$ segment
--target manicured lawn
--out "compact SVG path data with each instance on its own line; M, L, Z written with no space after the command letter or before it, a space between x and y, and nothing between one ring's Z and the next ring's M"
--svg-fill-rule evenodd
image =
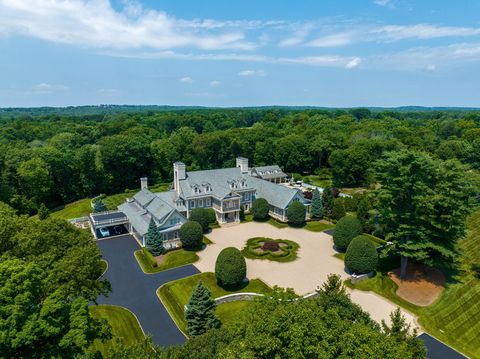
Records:
M248 305L251 304L251 301L234 301L232 302L224 303L217 306L216 313L222 323L229 323L235 320Z
M102 274L103 275L107 269L108 268L108 264L107 261L106 261L102 259L101 261L100 259L100 266Z
M281 262L289 262L294 261L297 257L297 252L299 245L293 241L282 239L274 239L261 237L249 238L247 242L245 248L243 248L242 253L246 258L255 259L267 260ZM279 253L268 251L260 252L256 252L256 250L260 249L265 241L271 242L275 242L280 244L284 244L287 246L279 247L280 251Z
M480 260L480 210L478 210L467 219L468 233L466 238L459 243L459 250L461 254L458 275L448 282L442 296L434 303L427 307L418 307L404 300L396 295L397 285L385 274L379 273L374 277L353 286L349 280L345 282L347 286L362 290L371 290L387 298L417 315L421 325L425 330L454 348L473 358L480 358L480 280L473 275L471 265Z
M322 232L329 229L333 228L336 226L333 224L323 223L319 221L317 221L311 220L313 221L308 221L303 228L310 231L317 232Z
M186 324L184 318L184 307L187 303L191 295L193 289L200 279L204 285L211 291L213 299L225 295L240 292L252 292L265 294L270 292L271 290L265 283L258 279L251 279L246 286L237 290L228 291L218 286L216 280L214 273L203 273L170 282L162 286L157 290L157 294L180 329L186 333ZM233 317L238 309L242 305L235 305L230 303L222 308L225 304L218 306L221 311L221 315L228 320Z
M167 253L164 258L164 260L159 266L155 267L151 264L151 261L147 258L142 250L135 251L135 256L142 269L146 273L156 273L165 270L196 262L199 258L195 251L188 251L183 249L179 249Z
M268 221L268 223L278 228L285 228L289 226L288 223L281 222L273 218L269 218Z
M68 220L69 219L81 217L86 216L92 212L91 202L91 198L85 198L69 204L57 208L53 210L50 214L51 217L56 218Z
M90 306L90 312L92 316L97 319L105 319L111 325L113 339L103 342L96 339L91 348L100 352L105 355L115 346L114 338L119 339L128 346L144 338L144 334L135 316L128 310L121 307L109 305L97 305L95 306Z

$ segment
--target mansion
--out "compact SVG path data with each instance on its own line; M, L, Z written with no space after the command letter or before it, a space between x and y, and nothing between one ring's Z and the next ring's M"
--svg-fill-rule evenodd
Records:
M236 159L236 167L210 170L188 171L185 164L181 162L174 162L173 167L174 179L172 187L169 191L153 193L148 188L147 178L141 178L141 190L117 208L128 218L128 229L144 246L149 224L153 218L163 236L167 248L178 246L178 231L182 224L186 222L192 209L197 208L213 208L218 222L222 224L240 222L240 215L241 205L247 213L256 198L264 198L268 202L270 216L283 222L287 222L287 208L294 201L299 201L308 207L311 202L305 199L301 190L288 187L282 183L287 182L287 175L277 166L269 166L248 168L248 159L240 157Z

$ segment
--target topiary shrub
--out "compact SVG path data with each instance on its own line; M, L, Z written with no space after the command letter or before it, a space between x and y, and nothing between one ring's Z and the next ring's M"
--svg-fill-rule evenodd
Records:
M348 246L345 256L345 266L353 273L360 274L367 273L373 271L376 267L378 263L378 255L375 246L370 239L370 238L364 235L359 235L352 239L352 240Z
M210 224L214 224L217 223L217 219L216 217L215 210L212 208L208 208L207 210L209 217L209 222Z
M219 285L225 288L234 288L240 286L246 277L246 263L241 251L233 247L228 247L221 251L217 258L215 266L215 276Z
M203 232L205 233L209 230L209 226L211 219L211 218L206 208L195 208L193 209L192 209L189 216L189 220L192 221L198 222L202 227Z
M198 222L192 221L188 221L182 225L179 231L179 236L183 247L187 249L196 249L201 247L203 240L203 233L202 226Z
M287 209L287 214L288 222L294 225L301 225L305 222L306 208L301 202L297 201L293 201Z
M255 220L265 220L269 218L269 205L266 199L262 198L258 198L252 203L251 212Z
M280 246L278 242L272 241L265 241L262 246L261 249L265 251L278 251L280 248Z
M352 216L343 216L337 223L333 231L333 240L336 247L340 250L345 250L348 246L353 238L362 234L362 228L361 224L357 218Z

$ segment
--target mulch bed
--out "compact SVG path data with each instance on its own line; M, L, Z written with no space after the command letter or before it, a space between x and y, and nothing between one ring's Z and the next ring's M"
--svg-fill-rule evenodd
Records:
M420 264L409 264L407 268L407 275L405 279L400 279L400 268L388 273L389 276L398 286L396 294L409 302L418 306L427 306L431 304L439 297L443 290L445 282L445 277L440 270Z

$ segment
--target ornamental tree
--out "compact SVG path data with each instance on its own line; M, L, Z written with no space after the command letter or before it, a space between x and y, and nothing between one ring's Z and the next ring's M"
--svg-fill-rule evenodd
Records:
M338 221L333 231L333 240L336 247L341 250L345 250L348 246L353 238L362 234L362 228L360 223L358 219L352 216L345 216Z
M335 198L333 202L332 212L331 215L331 219L336 220L338 220L346 215L346 211L343 198Z
M313 218L319 219L323 218L324 212L322 200L321 196L320 191L316 188L313 192L311 203L311 213Z
M188 221L181 226L179 233L180 239L184 248L189 249L196 249L201 247L203 240L203 231L202 227L198 222L192 221Z
M255 220L264 220L268 218L269 216L269 205L266 199L262 198L258 198L252 203L251 212Z
M465 235L465 220L471 209L471 202L474 196L473 187L465 174L468 169L456 160L442 161L422 152L406 150L401 151L388 153L375 164L376 179L380 186L375 192L379 224L384 228L385 236L395 244L386 248L396 251L401 257L401 277L405 278L409 258L428 265L432 265L434 260L449 264L453 263L456 254L455 245L458 239Z
M203 233L206 233L209 229L209 225L211 221L211 218L206 208L195 208L191 210L189 218L190 221L194 221L199 223L202 227Z
M287 209L287 214L288 222L294 225L301 225L305 222L306 210L305 206L299 201L295 201L291 203Z
M364 235L360 235L352 239L352 240L348 246L345 256L345 265L349 270L350 272L360 274L367 273L373 271L376 267L378 263L378 255L375 246L370 239L370 238Z
M43 220L49 217L49 210L47 206L43 203L42 203L38 209L37 214L39 219L42 220Z
M185 312L185 319L187 323L187 331L189 335L194 336L203 334L213 328L218 328L222 325L215 313L216 304L211 295L211 292L204 286L202 281L200 280L195 287L187 304Z
M221 251L217 258L215 266L215 275L219 285L226 288L233 288L238 286L246 279L246 263L241 251L234 247L228 247Z
M366 195L365 195L359 200L356 211L357 217L361 224L363 229L363 232L370 233L371 233L372 229L370 214L372 207L370 198Z
M322 203L324 211L324 216L328 217L326 218L331 218L333 207L334 198L331 187L325 187L322 194Z
M162 236L157 227L153 218L151 218L146 236L146 247L154 256L158 256L164 253L165 249L163 245L163 241Z

